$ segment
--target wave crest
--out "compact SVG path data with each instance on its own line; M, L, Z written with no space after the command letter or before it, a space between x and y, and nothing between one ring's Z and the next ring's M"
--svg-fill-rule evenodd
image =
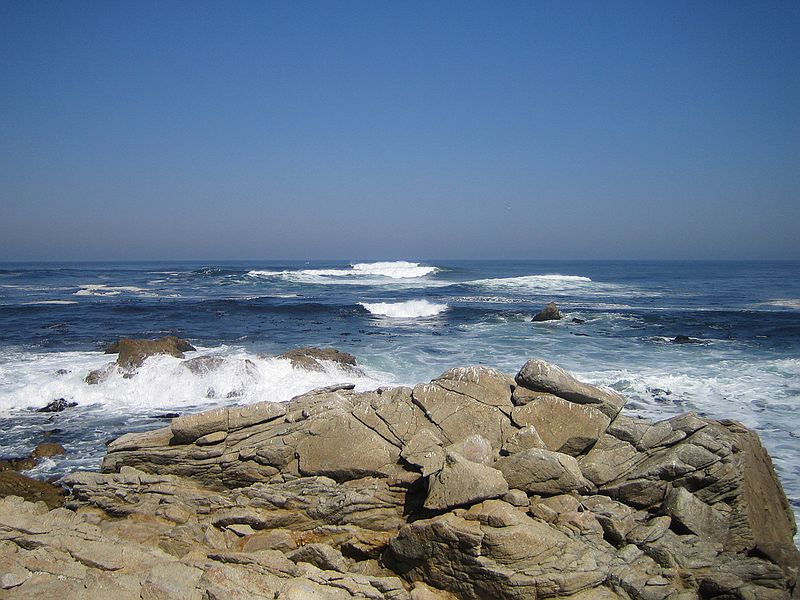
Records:
M353 263L347 268L284 270L280 271L260 270L252 270L248 272L248 276L257 277L279 278L300 283L321 284L343 284L358 285L384 283L388 280L412 280L422 278L438 271L438 267L430 266L425 266L415 262L401 261L385 261L369 263Z
M406 319L423 318L436 316L448 309L448 304L432 303L424 299L422 300L412 300L404 302L390 303L358 303L373 315L393 318Z

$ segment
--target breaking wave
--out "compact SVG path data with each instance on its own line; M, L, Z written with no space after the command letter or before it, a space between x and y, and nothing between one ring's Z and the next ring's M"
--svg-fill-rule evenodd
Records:
M426 300L411 300L411 301L392 303L358 303L373 315L392 318L407 319L423 318L436 316L448 309L448 304L432 303Z

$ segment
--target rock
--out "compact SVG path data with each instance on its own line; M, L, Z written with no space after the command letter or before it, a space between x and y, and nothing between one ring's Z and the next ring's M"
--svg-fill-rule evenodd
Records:
M31 458L39 458L57 456L66 454L66 451L61 444L49 442L38 444L31 454Z
M583 477L577 462L574 458L568 455L541 449L530 449L499 459L494 466L502 472L509 486L522 490L529 494L554 495L575 490L582 493L592 490L595 486Z
M701 344L705 342L699 339L690 337L685 335L678 335L672 339L672 343L677 344Z
M118 353L116 364L125 371L132 371L140 367L147 357L159 354L167 354L179 358L184 358L184 352L197 350L186 340L180 339L174 336L167 336L156 340L123 338L116 342L109 345L105 350L106 354Z
M286 557L295 562L304 562L312 564L317 567L324 570L343 571L347 571L347 562L341 552L327 544L321 543L310 543L288 553Z
M498 498L506 494L509 488L501 472L495 469L468 460L454 452L447 452L445 462L440 472L430 477L428 494L424 504L425 508L431 510L441 510L453 508L464 505L469 505L489 499Z
M533 318L533 322L539 322L553 320L560 320L562 316L555 302L551 302L547 304L545 308L536 314Z
M33 468L38 463L35 457L30 456L28 457L16 457L0 459L0 471L10 470L17 471L25 471Z
M520 427L533 426L541 438L547 449L575 456L579 455L595 443L610 423L610 419L599 410L589 405L576 404L551 394L542 394L537 398L513 409L512 414L512 421Z
M572 323L577 324L583 324L587 321L585 319L579 318L576 317L571 320Z
M68 401L64 398L59 398L50 402L45 406L36 410L36 412L60 412L66 410L64 409L75 407L79 403L72 401Z
M23 498L32 502L42 501L50 507L53 508L63 505L64 501L64 489L51 484L31 478L11 470L0 471L0 498L11 496L18 496Z
M61 479L70 492L64 507L51 510L12 495L0 500L0 573L11 597L226 598L369 598L391 600L416 598L532 598L689 600L697 597L788 599L797 587L798 556L793 514L758 437L736 422L707 420L691 413L654 423L617 414L624 400L615 393L580 382L556 367L536 360L527 362L515 379L486 366L451 369L428 384L358 393L341 385L315 390L286 402L224 407L196 415L175 416L167 427L123 436L109 444L102 473L78 472ZM20 483L8 493L26 491Z
M520 385L535 391L546 392L575 403L593 405L611 419L615 418L624 404L624 399L614 392L580 382L564 370L539 359L534 359L527 362L516 376L516 382Z
M331 348L302 347L290 350L278 356L278 358L286 359L290 361L293 367L311 371L324 371L324 365L319 361L324 361L333 362L343 369L357 371L357 365L356 358L351 354Z

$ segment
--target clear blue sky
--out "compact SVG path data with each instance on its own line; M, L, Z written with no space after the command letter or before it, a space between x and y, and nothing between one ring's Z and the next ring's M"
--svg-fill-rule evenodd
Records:
M800 258L800 2L238 2L21 2L0 1L0 260L92 259L373 258Z

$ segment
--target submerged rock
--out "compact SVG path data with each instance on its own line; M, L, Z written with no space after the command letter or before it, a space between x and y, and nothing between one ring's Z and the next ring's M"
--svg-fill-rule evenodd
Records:
M704 419L691 413L656 423L619 415L625 400L616 393L578 381L568 373L539 359L526 363L515 378L486 366L452 369L427 384L358 393L338 386L309 392L284 403L265 402L176 417L163 429L123 435L109 445L102 473L76 472L61 481L70 491L66 509L50 510L11 497L0 502L0 557L12 597L40 597L55 593L74 598L100 587L137 597L369 598L391 600L569 597L573 600L759 598L788 600L795 593L800 554L794 545L795 519L759 437L735 422Z

